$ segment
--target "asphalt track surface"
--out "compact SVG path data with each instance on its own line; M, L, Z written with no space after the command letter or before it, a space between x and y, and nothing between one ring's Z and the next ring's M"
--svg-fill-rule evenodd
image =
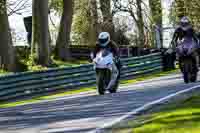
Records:
M95 129L99 127L104 124L109 123L135 109L140 107L145 104L159 99L174 93L200 84L198 83L184 84L180 74L173 74L166 76L152 79L152 80L143 81L135 84L125 86L121 86L119 91L115 94L106 94L100 97L96 92L92 92L81 94L77 94L72 96L68 96L40 103L26 105L4 109L0 109L0 133L86 133Z

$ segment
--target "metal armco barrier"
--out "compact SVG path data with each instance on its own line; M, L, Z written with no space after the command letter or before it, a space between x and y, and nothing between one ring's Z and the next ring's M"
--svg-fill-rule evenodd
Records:
M19 99L25 97L31 97L37 95L43 95L52 92L74 90L83 87L95 86L96 82L96 77L95 72L93 69L93 64L87 64L85 65L76 66L74 67L58 68L35 72L27 72L8 75L4 76L0 76L0 101L4 102L3 101ZM121 79L130 79L136 76L140 75L149 74L153 72L162 71L162 58L161 53L157 53L144 56L128 58L121 59L122 67Z

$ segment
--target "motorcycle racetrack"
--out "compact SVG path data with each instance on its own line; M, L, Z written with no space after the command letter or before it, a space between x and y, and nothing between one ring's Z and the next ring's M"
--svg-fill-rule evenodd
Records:
M109 123L135 109L140 107L145 104L159 99L179 91L195 86L199 84L199 82L195 83L185 84L180 74L173 74L157 78L149 80L143 81L125 86L121 86L117 93L113 94L98 95L97 92L90 92L82 94L77 94L72 96L68 96L49 101L15 107L4 109L0 109L0 133L86 133L91 131L99 127L104 124Z

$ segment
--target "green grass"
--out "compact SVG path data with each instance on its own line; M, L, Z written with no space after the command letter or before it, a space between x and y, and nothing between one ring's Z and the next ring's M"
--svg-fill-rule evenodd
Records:
M94 87L89 87L91 88L84 88L76 90L64 92L62 93L55 94L43 96L41 96L34 98L26 100L16 101L18 102L12 102L0 104L0 108L16 107L17 106L29 104L36 103L46 100L49 100L57 98L62 97L69 95L77 94L83 92L87 92L91 91L95 89Z
M53 60L53 62L57 65L59 66L57 67L66 67L77 66L81 64L88 64L89 62L85 60L75 60L64 62L66 61L57 60Z
M10 73L4 70L0 69L0 76L3 75Z
M176 69L174 70L162 72L158 72L153 74L148 74L144 76L140 76L134 79L126 80L121 81L121 84L126 84L135 83L139 81L142 81L154 78L168 75L169 74L175 73L178 72L178 69Z
M193 97L187 100L180 103L172 104L162 109L158 112L154 112L153 114L147 115L142 116L133 121L129 121L127 125L119 128L115 128L114 127L113 132L120 133L200 133L200 96L193 96Z
M36 103L40 102L44 100L49 100L54 99L60 97L69 96L67 95L77 94L83 92L94 91L96 87L90 87L88 88L84 88L76 90L69 91L61 93L49 95L47 96L42 96L27 100L18 101L16 102L12 102L0 104L0 108L2 108L13 107L27 104ZM153 75L151 74L139 77L134 79L128 80L122 80L121 83L123 85L125 85L133 83L137 83L137 82L146 80L151 79L157 77L163 76L173 73L177 72L177 70L171 70L173 71L161 72L156 73Z
M45 67L40 65L36 65L33 61L33 57L29 57L28 59L20 59L20 62L26 66L27 68L26 72L27 71L33 71L46 70L50 68L57 67L66 67L79 66L81 64L86 64L90 63L86 60L79 60L73 59L69 61L66 61L56 60L52 57L51 56L51 61L54 63L48 67Z

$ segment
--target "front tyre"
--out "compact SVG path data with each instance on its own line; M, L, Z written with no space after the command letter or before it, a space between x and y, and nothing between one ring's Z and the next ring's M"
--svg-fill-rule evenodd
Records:
M119 85L119 81L118 79L110 90L109 88L109 92L112 93L116 93Z
M104 86L105 88L104 79L104 74L100 71L98 71L97 74L97 87L99 95L104 95L105 93L105 91Z
M120 72L119 68L120 69L119 67L118 69L119 71L117 72L119 72L116 80L114 85L113 86L109 91L111 93L116 93L119 86Z

